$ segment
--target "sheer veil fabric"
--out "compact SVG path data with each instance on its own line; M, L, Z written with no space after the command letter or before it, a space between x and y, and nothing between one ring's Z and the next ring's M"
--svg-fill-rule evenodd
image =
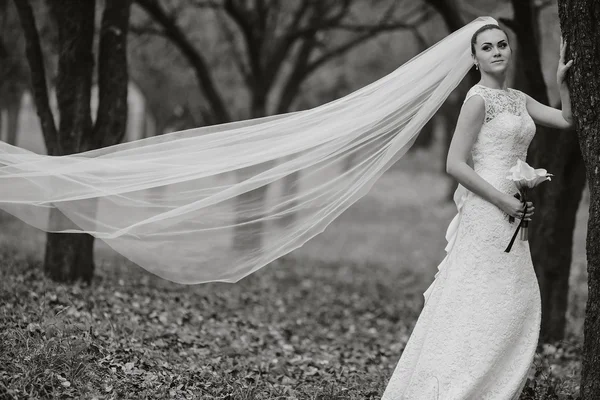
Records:
M167 280L187 284L216 281L235 282L297 248L321 232L340 214L367 193L378 178L410 148L424 124L430 119L471 68L470 41L472 34L483 25L497 22L491 17L480 17L442 40L386 76L344 97L308 110L176 132L67 156L45 156L0 141L0 208L43 231L89 233L141 267Z

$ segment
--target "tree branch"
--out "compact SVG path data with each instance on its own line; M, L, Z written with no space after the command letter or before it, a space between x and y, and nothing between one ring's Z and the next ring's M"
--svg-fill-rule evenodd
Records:
M128 30L131 0L107 0L102 18L98 60L98 80L99 102L96 120L93 133L93 147L98 148L116 144L122 141L126 133L127 111L128 72L127 57L127 34Z
M290 33L283 35L275 45L271 56L265 68L266 76L274 78L276 77L286 57L296 41L303 36L309 40L310 34L314 35L319 30L314 30L309 34L301 35L295 34L299 29L302 19L312 7L313 12L309 21L309 25L316 25L319 18L323 18L327 14L321 9L316 9L311 0L304 0L296 12L292 21L285 31ZM332 19L342 19L347 12L352 0L344 0L339 11Z
M321 18L316 19L314 22L303 28L292 31L288 31L286 38L289 43L292 43L300 37L313 35L317 32L326 30L335 29L339 26L340 21L346 16L350 8L352 1L350 0L345 0L345 2L338 12L332 16L327 18L327 14L322 10L314 10L314 14ZM384 19L387 18L388 12L387 10Z
M261 67L261 56L260 51L263 44L264 37L252 27L252 17L249 10L245 9L242 9L240 5L236 5L233 0L225 0L224 7L225 11L238 26L240 30L247 49L248 63L250 67L250 73L252 77L251 83L257 84L255 83L261 84L263 79L263 71Z
M165 38L168 39L167 35L166 35L164 30L160 29L157 29L156 27L148 25L140 26L136 25L133 25L129 27L129 32L138 35L148 35Z
M343 30L355 32L369 32L374 34L383 32L390 31L405 29L413 29L416 24L409 24L402 22L398 22L394 23L382 25L380 24L374 25L361 25L341 24L328 28L328 30Z
M35 20L29 0L14 0L14 4L17 10L26 41L26 50L30 71L32 93L33 91L37 111L41 124L42 131L49 155L61 154L60 145L58 141L58 133L52 112L49 103L43 56Z
M298 93L301 85L305 77L304 72L308 65L312 52L316 45L316 37L311 37L303 42L298 52L292 71L289 75L285 84L281 92L280 97L276 104L276 114L280 114L289 111L291 104Z
M224 7L218 1L202 0L195 0L191 3L194 7L198 8L213 9L221 9Z
M411 30L411 31L415 37L420 49L425 49L429 46L428 45L426 38L419 32L418 27L414 26Z
M135 0L135 2L149 14L163 29L166 35L170 40L183 54L194 69L198 80L205 96L211 108L214 118L214 123L222 123L232 121L222 99L216 88L205 59L196 49L171 17L168 16L157 0Z
M460 12L460 8L455 0L425 0L428 4L436 10L443 18L446 25L451 32L453 32L463 27L464 26L463 19Z
M431 10L424 7L419 7L415 12L421 12L421 15L417 17L417 20L411 23L404 22L389 22L396 10L397 2L392 2L390 7L384 12L384 16L376 24L362 24L340 23L341 18L346 14L340 14L335 17L324 20L317 24L314 24L291 33L290 36L295 37L309 35L318 31L337 30L342 30L356 32L368 32L375 35L380 33L403 29L411 29L430 18L432 14Z
M418 21L412 24L398 23L390 24L386 24L386 19L390 17L389 13L383 17L379 24L375 24L368 29L365 27L362 35L350 40L334 49L326 53L319 58L315 60L307 66L307 75L324 63L343 54L361 43L377 36L380 34L394 30L400 30L402 29L413 30L432 15L428 9L421 17Z
M512 33L518 34L519 32L519 27L517 23L513 19L505 18L502 17L497 20L514 32Z
M310 62L309 48L304 46L300 49L296 64L285 85L279 102L277 111L279 113L288 111L293 99L298 93L300 85L317 69L325 63L333 59L342 55L358 45L390 30L408 29L415 31L418 25L431 16L432 13L428 10L419 20L416 24L375 24L370 29L365 29L363 34L356 37L322 55L318 58ZM313 41L311 51L317 44L315 37L313 36ZM382 18L381 22L385 22L386 19L390 17L389 13ZM393 25L394 29L390 28Z
M223 33L231 46L235 64L246 83L249 86L252 78L250 72L244 63L244 57L241 51L238 49L233 31L228 27L227 22L220 12L216 12L217 18L219 18L219 25L222 29Z

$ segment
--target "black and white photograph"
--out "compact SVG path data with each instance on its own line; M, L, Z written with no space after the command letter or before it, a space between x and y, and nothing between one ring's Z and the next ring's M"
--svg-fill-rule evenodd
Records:
M319 400L600 400L600 0L0 0L0 400L34 399Z

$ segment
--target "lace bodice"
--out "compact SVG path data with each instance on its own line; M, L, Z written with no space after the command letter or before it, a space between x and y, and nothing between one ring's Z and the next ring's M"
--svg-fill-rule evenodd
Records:
M526 108L526 97L523 92L510 88L506 90L489 88L478 84L470 89L465 98L465 102L474 95L478 95L483 98L485 105L485 118L480 132L472 148L473 167L475 171L501 191L508 193L515 193L514 183L506 179L507 172L516 162L518 158L525 161L529 145L535 134L535 125Z

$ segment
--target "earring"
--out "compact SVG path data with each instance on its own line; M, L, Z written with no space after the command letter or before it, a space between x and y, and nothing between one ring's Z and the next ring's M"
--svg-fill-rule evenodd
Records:
M477 71L478 69L478 64L475 64L475 67Z

